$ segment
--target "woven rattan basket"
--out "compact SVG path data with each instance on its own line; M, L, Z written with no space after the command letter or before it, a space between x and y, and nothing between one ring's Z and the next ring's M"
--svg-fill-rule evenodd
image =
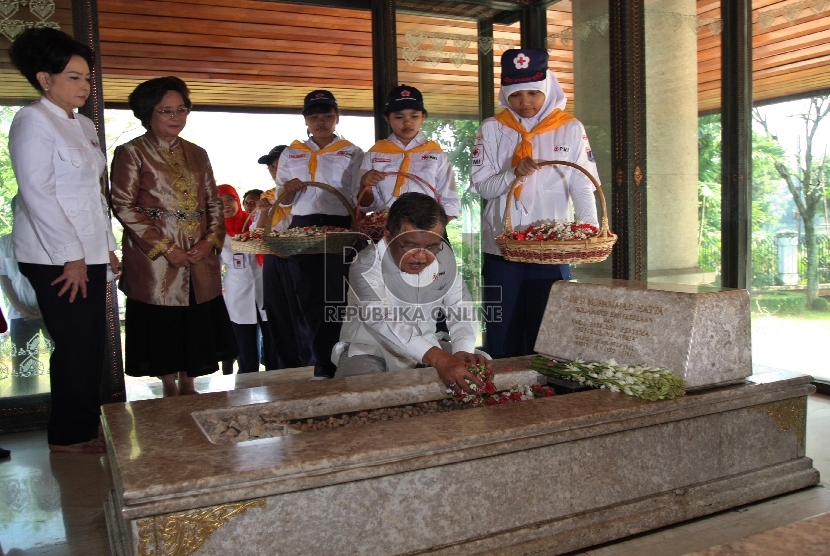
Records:
M344 247L353 245L362 236L357 230L356 214L354 209L349 202L338 190L327 184L311 181L307 181L303 184L308 187L316 187L324 190L336 196L347 210L351 219L351 229L348 231L301 237L284 237L267 235L262 238L270 253L283 257L302 254L340 254ZM276 200L269 213L269 220L275 208L289 192L284 191L282 195Z
M504 258L510 261L543 264L580 264L601 262L610 255L618 236L609 231L606 202L600 185L594 177L580 165L566 161L545 161L537 163L541 166L552 165L563 165L572 167L580 171L588 177L598 193L601 202L602 214L599 236L583 240L551 240L543 241L510 239L505 236L513 232L510 206L515 194L515 189L522 178L517 177L513 182L509 191L506 206L503 234L497 236L496 241Z
M357 210L358 230L363 234L369 237L372 241L377 242L383 237L383 231L386 229L387 217L375 219L371 222L366 222L364 214L359 210L360 202L364 195L373 186L367 186L362 189L357 200ZM384 172L382 177L395 176L403 176L419 184L426 192L431 192L440 204L441 198L433 186L418 176L409 173L401 172Z
M250 233L254 230L247 230L254 213L250 213L242 227L243 233L238 235L245 237L245 239L231 239L231 247L232 251L237 253L260 254L272 254L270 248L261 237L250 237ZM270 232L270 230L261 230L261 236Z

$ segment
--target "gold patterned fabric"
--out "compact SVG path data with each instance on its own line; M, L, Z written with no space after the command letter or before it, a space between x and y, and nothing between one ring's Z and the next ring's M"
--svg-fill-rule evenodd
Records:
M168 143L149 132L115 149L111 171L113 212L124 227L123 252L123 271L119 286L128 297L151 305L188 306L191 283L197 303L202 303L221 295L220 252L225 234L222 208L207 152L196 145L180 138ZM207 258L190 268L174 268L163 255L174 245L187 251L204 238L215 247Z

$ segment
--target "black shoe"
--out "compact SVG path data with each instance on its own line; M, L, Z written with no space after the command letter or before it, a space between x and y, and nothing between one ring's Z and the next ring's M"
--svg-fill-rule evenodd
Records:
M2 448L0 448L0 459L10 458L10 451Z

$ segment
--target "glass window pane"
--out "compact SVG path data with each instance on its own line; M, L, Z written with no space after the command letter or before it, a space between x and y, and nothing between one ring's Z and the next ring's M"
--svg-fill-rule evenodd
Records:
M830 78L828 56L830 48L823 38L830 27L830 12L823 5L813 9L787 10L769 6L756 9L753 19L753 91L755 103L753 117L752 269L752 310L753 361L757 369L780 368L811 374L818 380L830 383L830 369L826 364L825 344L830 332L830 226L828 215L828 178L825 165L830 139L830 98L826 93Z
M645 2L647 134L648 256L648 281L706 285L717 281L720 264L720 74L721 36L720 3L691 0L653 0Z
M611 213L611 154L610 73L608 31L608 2L591 0L578 2L564 1L552 5L548 10L548 29L547 46L550 56L550 69L555 73L568 99L566 109L577 117L585 128L597 166L610 224ZM610 278L612 257L600 263L573 265L572 275L574 279L593 277ZM602 218L602 207L597 193L597 214Z

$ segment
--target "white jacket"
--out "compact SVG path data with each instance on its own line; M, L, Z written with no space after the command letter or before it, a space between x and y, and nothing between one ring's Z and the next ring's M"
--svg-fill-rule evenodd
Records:
M288 181L295 178L305 181L316 181L332 186L346 198L347 202L352 203L359 185L355 180L362 157L363 152L359 147L352 145L338 150L320 155L317 161L316 173L313 180L309 170L310 154L300 149L289 147L284 150L280 157L276 181L278 190ZM320 188L310 187L296 194L291 208L292 216L301 215L322 214L347 216L349 213L340 200L330 193ZM314 151L321 150L311 138L304 143ZM335 137L335 142L342 140Z
M472 154L472 189L488 202L482 220L483 252L501 255L494 238L503 231L507 195L515 175L511 165L512 158L520 139L519 133L503 125L492 117L481 123ZM570 202L573 202L577 220L598 224L594 187L587 177L578 170L565 166L545 166L526 178L520 200L512 203L511 216L514 229L523 229L528 226L556 220L573 220ZM587 136L581 123L575 119L558 128L531 138L535 160L564 160L576 163L588 170L598 181L598 174Z
M447 155L442 151L429 151L411 155L408 172L419 177L435 188L441 199L441 203L449 217L458 217L461 213L461 205L456 186L453 168ZM364 154L358 178L355 182L359 185L361 177L371 169L381 172L398 172L403 162L404 154L389 154L369 151ZM392 196L398 176L388 176L373 188L374 201L369 207L363 207L364 213L389 208L397 198ZM394 134L390 135L389 141L406 150L410 150L427 142L423 134L419 133L404 147ZM434 196L432 192L412 180L408 179L402 183L401 194L412 191Z
M386 239L382 239L377 245L370 245L361 252L350 268L348 302L339 342L333 348L332 361L337 366L342 353L348 349L348 356L368 354L383 358L388 371L411 369L422 363L424 354L433 347L441 347L436 336L435 310L442 308L446 311L448 326L452 340L452 353L475 352L477 326L474 307L464 285L460 270L456 268L452 251L446 246L432 264L417 275L406 274L399 270L390 256L385 256L387 251Z
M106 159L99 146L97 134L92 120L78 113L70 119L64 110L41 96L41 99L20 110L13 120L9 134L9 148L15 176L19 186L13 231L14 253L19 262L61 266L69 261L84 259L87 264L105 264L109 262L109 252L117 249L99 179L106 167Z
M235 324L257 324L257 311L262 321L267 321L264 306L263 273L255 255L242 253L234 253L231 247L231 238L226 234L224 241L224 246L220 256L225 269L223 278L224 298L230 319Z

